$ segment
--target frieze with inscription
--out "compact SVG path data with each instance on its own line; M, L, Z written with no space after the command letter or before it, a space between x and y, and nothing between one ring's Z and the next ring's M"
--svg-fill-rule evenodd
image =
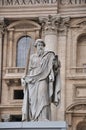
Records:
M0 6L13 6L20 5L18 6L27 5L47 5L48 4L49 5L54 4L58 4L59 2L59 5L64 6L68 5L66 6L70 5L68 6L75 5L79 5L86 4L86 0L0 0Z
M59 0L60 5L64 5L62 6L67 5L79 5L86 4L86 0Z
M58 0L0 0L0 6L9 6L22 5L42 5L45 4L43 5L48 4L56 4Z

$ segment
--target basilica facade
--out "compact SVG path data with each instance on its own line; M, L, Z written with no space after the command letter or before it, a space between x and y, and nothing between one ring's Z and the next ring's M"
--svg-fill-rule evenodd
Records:
M86 0L0 0L0 121L3 122L21 121L22 112L23 94L23 89L21 85L21 77L25 74L27 63L28 51L31 47L30 55L36 51L33 46L34 42L37 38L41 38L45 41L46 45L46 50L50 50L55 52L58 56L61 63L61 101L59 107L55 107L53 104L51 105L52 113L52 121L66 121L68 125L68 130L86 130Z

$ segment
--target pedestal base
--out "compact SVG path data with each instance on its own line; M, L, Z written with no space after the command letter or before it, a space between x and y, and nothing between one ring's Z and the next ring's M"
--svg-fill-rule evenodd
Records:
M46 130L66 130L67 129L67 125L66 122L62 121L47 121L45 122L41 121L43 122L40 121L38 122L6 122L0 123L0 130L10 130L8 129L13 130L38 130L36 129L43 130L43 129Z

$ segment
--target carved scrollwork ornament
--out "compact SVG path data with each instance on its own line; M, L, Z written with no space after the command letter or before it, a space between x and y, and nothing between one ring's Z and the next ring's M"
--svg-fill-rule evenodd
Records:
M60 17L58 16L53 16L49 15L48 17L40 17L39 20L42 25L42 31L46 34L57 34L58 27L60 23Z
M8 86L17 85L15 86L20 86L21 84L21 83L20 79L6 79L5 81Z
M62 35L66 35L69 27L70 27L70 17L64 17L66 18L61 18L61 19L58 31L60 31L58 32L62 34L60 35L64 34Z
M69 1L70 0L60 0L60 4L63 5L68 5Z
M61 21L60 28L64 28L63 29L70 26L70 17L64 17L66 18L61 18Z
M60 17L60 15L53 16L49 15L48 17L40 17L39 20L42 25L42 31L43 35L50 34L57 35L57 31L58 32L62 34L66 34L68 29L70 26L70 17Z
M0 17L0 33L3 34L4 34L4 32L6 28L5 19L2 17Z

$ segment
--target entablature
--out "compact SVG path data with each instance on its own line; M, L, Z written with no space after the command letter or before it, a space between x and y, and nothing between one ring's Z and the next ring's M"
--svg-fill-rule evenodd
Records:
M9 0L11 1L5 0L1 0L0 3L0 16L4 16L5 18L9 17L9 18L13 17L12 18L16 17L19 18L25 17L23 18L28 17L32 17L32 18L37 16L39 17L40 15L43 16L51 14L51 15L59 13L62 15L72 16L76 17L78 16L79 18L81 13L81 16L86 16L86 1L80 0Z

